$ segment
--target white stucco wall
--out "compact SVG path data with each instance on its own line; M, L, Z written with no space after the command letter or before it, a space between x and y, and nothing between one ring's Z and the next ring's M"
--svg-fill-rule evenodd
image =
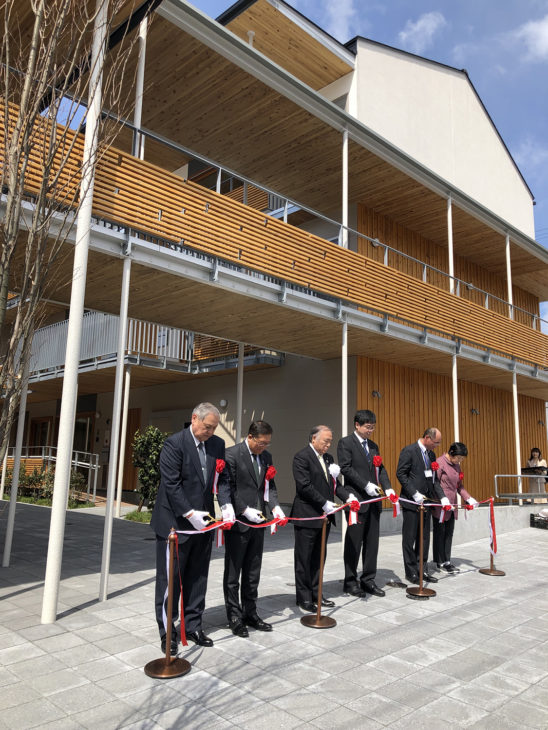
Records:
M531 196L493 125L464 73L385 47L359 39L356 69L358 95L356 115L361 122L490 210L528 235L534 238L534 220Z

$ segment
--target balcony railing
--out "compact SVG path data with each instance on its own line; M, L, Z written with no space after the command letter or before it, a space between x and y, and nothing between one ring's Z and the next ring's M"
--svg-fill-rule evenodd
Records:
M238 354L238 344L224 340L136 319L128 319L128 328L125 355L138 358L138 363L152 365L154 361L168 369L184 369L194 373L233 367ZM115 362L118 344L119 317L97 312L87 312L83 318L82 340L80 358L81 366L91 363L97 366L110 366ZM31 381L42 378L46 373L53 374L64 368L68 329L67 320L40 329L34 334L30 369ZM281 364L283 358L278 352L246 346L244 350L245 364L257 363L275 365Z

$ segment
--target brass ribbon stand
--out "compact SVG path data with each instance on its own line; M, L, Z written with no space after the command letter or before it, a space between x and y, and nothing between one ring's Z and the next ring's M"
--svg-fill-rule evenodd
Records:
M327 525L327 518L325 518L322 527L321 543L320 566L317 605L317 611L316 615L308 615L301 618L301 624L310 628L323 629L331 628L336 626L336 620L330 617L321 615L321 608L323 581L324 563L325 558Z
M166 652L165 657L151 661L145 665L144 671L147 676L154 678L172 678L182 676L188 673L191 669L191 665L187 660L171 655L172 619L173 607L174 555L176 542L177 541L175 530L172 526L168 539L169 547L168 599L167 606ZM184 620L183 615L180 620Z
M427 600L431 597L435 596L436 592L432 589L423 587L423 543L424 521L425 508L421 502L419 510L420 527L419 532L420 547L419 568L419 587L413 586L407 587L406 592L411 599L418 600Z

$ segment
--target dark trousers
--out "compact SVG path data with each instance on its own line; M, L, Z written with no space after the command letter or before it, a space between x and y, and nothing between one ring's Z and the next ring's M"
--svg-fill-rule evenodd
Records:
M445 513L445 518L443 523L439 523L438 519L433 518L433 552L434 562L441 564L446 562L450 562L451 558L451 554L452 542L455 524L454 512ZM451 516L447 517L448 513Z
M212 533L192 536L178 544L178 563L176 553L173 568L173 592L172 623L174 624L179 615L179 603L180 593L179 570L182 584L185 628L186 632L194 632L200 630L202 625L202 616L205 606L205 601L212 543ZM167 544L166 539L157 536L156 551L156 579L155 602L156 617L161 637L166 633L163 616L163 607L167 612L167 562L166 558Z
M357 585L357 569L361 552L362 562L362 571L359 582L363 585L374 582L376 576L379 539L380 512L376 507L369 506L366 512L358 514L358 521L356 525L347 525L344 548L344 563L345 571L344 586L345 590ZM348 524L349 512L346 516Z
M403 559L406 576L413 576L419 574L420 543L419 539L420 533L420 513L418 509L403 509L402 545ZM423 531L423 561L425 568L427 563L430 539L430 528L431 514L428 508L424 510Z
M226 610L228 619L235 617L251 618L257 615L256 603L257 601L264 541L264 529L250 528L244 531L237 531L233 529L225 532L225 555L223 587ZM240 575L241 577L241 602L240 599Z
M322 528L299 527L295 526L294 531L295 536L294 555L294 561L296 592L296 603L316 602L318 597L318 590L320 567ZM326 528L326 542L329 535L330 525L328 521Z

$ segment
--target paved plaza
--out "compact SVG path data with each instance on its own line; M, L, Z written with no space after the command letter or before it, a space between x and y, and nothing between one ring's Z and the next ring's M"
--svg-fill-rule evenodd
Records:
M267 634L251 630L248 639L234 637L228 629L222 598L223 548L214 548L203 628L216 642L212 649L190 646L181 653L193 665L189 675L167 681L148 678L143 671L144 664L161 656L154 614L154 536L148 526L115 519L108 601L98 602L104 516L97 509L68 512L57 623L42 626L40 620L50 509L21 504L17 508L11 567L0 570L0 728L130 728L152 730L158 728L232 728L375 728L436 729L462 727L492 729L548 728L548 530L524 528L498 535L499 551L495 566L507 572L505 577L483 576L476 570L489 564L488 537L454 546L454 562L462 572L453 576L438 573L437 596L427 601L410 601L404 589L390 584L403 578L400 535L382 536L377 584L386 588L386 597L353 598L342 594L342 560L339 530L331 533L325 575L325 594L335 600L337 608L325 611L336 619L337 626L328 630L309 629L300 624L301 611L295 606L293 570L293 529L287 526L266 537L259 605L260 616L274 624L274 631ZM0 516L0 537L3 546L7 509ZM470 519L486 519L475 511Z

